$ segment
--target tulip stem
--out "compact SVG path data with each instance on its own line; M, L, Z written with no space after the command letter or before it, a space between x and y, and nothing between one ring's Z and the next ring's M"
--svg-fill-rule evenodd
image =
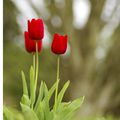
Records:
M38 49L37 40L36 42L36 52L35 56L36 54L35 59L36 57L35 64L35 70L36 68L35 73L35 85L34 83L35 86L35 90L34 88L35 92L36 93L37 84L38 76ZM35 99L36 97L36 96L35 94Z
M59 79L59 75L60 67L59 68L60 64L60 56L58 54L57 63L57 79Z
M60 74L59 76L60 72L60 56L58 54L57 61L57 76L56 81L57 79L56 83L56 87L55 96L55 112L57 108L57 104L58 94L58 88L60 77L59 78Z
M33 53L33 64L34 74L35 72L35 53Z
M35 69L36 65L34 64L36 64L36 60L35 53L33 53L33 64L34 76L34 80L35 78L35 74L36 70ZM34 100L31 104L31 105L32 110L34 105L35 99L35 97ZM34 96L35 94L35 88L34 90Z

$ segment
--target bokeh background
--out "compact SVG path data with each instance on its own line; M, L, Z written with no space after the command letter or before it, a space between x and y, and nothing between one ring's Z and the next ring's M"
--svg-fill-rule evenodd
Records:
M43 18L45 25L45 36L43 40L43 48L41 53L39 56L39 75L38 86L41 80L45 81L49 87L55 82L56 74L56 56L51 52L50 48L54 32L61 34L68 34L69 38L69 43L67 51L65 55L61 56L61 61L60 72L61 80L60 87L68 80L72 81L71 82L70 86L65 96L64 101L72 100L76 98L84 95L85 99L84 103L81 108L78 112L78 116L95 116L100 115L104 116L108 115L116 117L120 117L120 50L120 0L4 0L4 54L4 104L20 110L19 102L21 98L22 94L22 84L20 71L23 70L27 76L27 79L29 79L29 69L32 62L32 55L26 52L24 46L24 38L23 33L27 28L27 20L33 18Z

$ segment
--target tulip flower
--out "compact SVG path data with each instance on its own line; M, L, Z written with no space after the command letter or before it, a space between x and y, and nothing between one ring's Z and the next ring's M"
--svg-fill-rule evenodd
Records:
M29 36L29 34L26 30L24 33L24 40L25 38L24 42L25 40L25 45L26 51L30 53L35 52L36 52L36 41L32 40ZM38 52L40 52L42 47L42 40L40 40L37 42L37 46Z
M38 20L35 19L30 20L32 21L28 20L28 27L29 37L33 40L42 40L44 36L44 24L42 20L43 19L36 19Z
M56 54L64 54L66 51L67 47L67 43L68 39L67 35L63 36L56 33L55 32L54 36L51 48L52 52Z

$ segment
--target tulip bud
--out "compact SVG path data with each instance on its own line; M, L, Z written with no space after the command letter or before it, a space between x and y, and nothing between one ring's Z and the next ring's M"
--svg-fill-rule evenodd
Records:
M32 21L28 20L28 27L29 37L33 40L42 40L44 36L44 24L42 20L43 19L38 19L36 20L34 19L30 20Z
M67 43L68 39L67 35L63 36L56 33L55 32L54 36L51 48L52 52L56 54L64 54L66 51L67 47Z
M29 34L26 30L24 33L24 38L26 51L30 53L35 52L36 52L36 41L32 40L29 36ZM37 43L38 48L37 46L38 49L38 52L40 52L42 48L42 40L39 40Z

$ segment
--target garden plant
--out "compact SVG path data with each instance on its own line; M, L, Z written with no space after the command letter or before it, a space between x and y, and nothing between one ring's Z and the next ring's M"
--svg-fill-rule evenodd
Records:
M29 84L27 83L26 76L23 71L21 71L23 87L23 94L20 102L21 110L20 112L14 110L14 109L4 106L4 110L3 114L4 120L71 120L76 112L80 107L83 102L84 98L84 96L76 99L72 101L64 102L63 99L65 93L70 83L69 79L64 85L61 90L59 90L60 76L60 63L61 55L65 53L67 48L68 36L66 35L61 35L57 33L55 33L53 37L53 41L51 46L51 50L57 57L57 62L56 77L56 81L50 89L49 90L46 84L46 83L38 78L39 70L38 66L39 62L45 62L38 60L38 59L42 49L42 45L44 34L44 24L42 19L31 19L33 20L28 20L28 31L24 31L24 40L26 51L33 56L33 62L30 68L29 73ZM50 106L50 101L52 96L54 96L54 104ZM42 81L41 82L40 85L38 85L38 80ZM37 89L39 89L39 93L37 96ZM39 88L36 87L39 86Z

